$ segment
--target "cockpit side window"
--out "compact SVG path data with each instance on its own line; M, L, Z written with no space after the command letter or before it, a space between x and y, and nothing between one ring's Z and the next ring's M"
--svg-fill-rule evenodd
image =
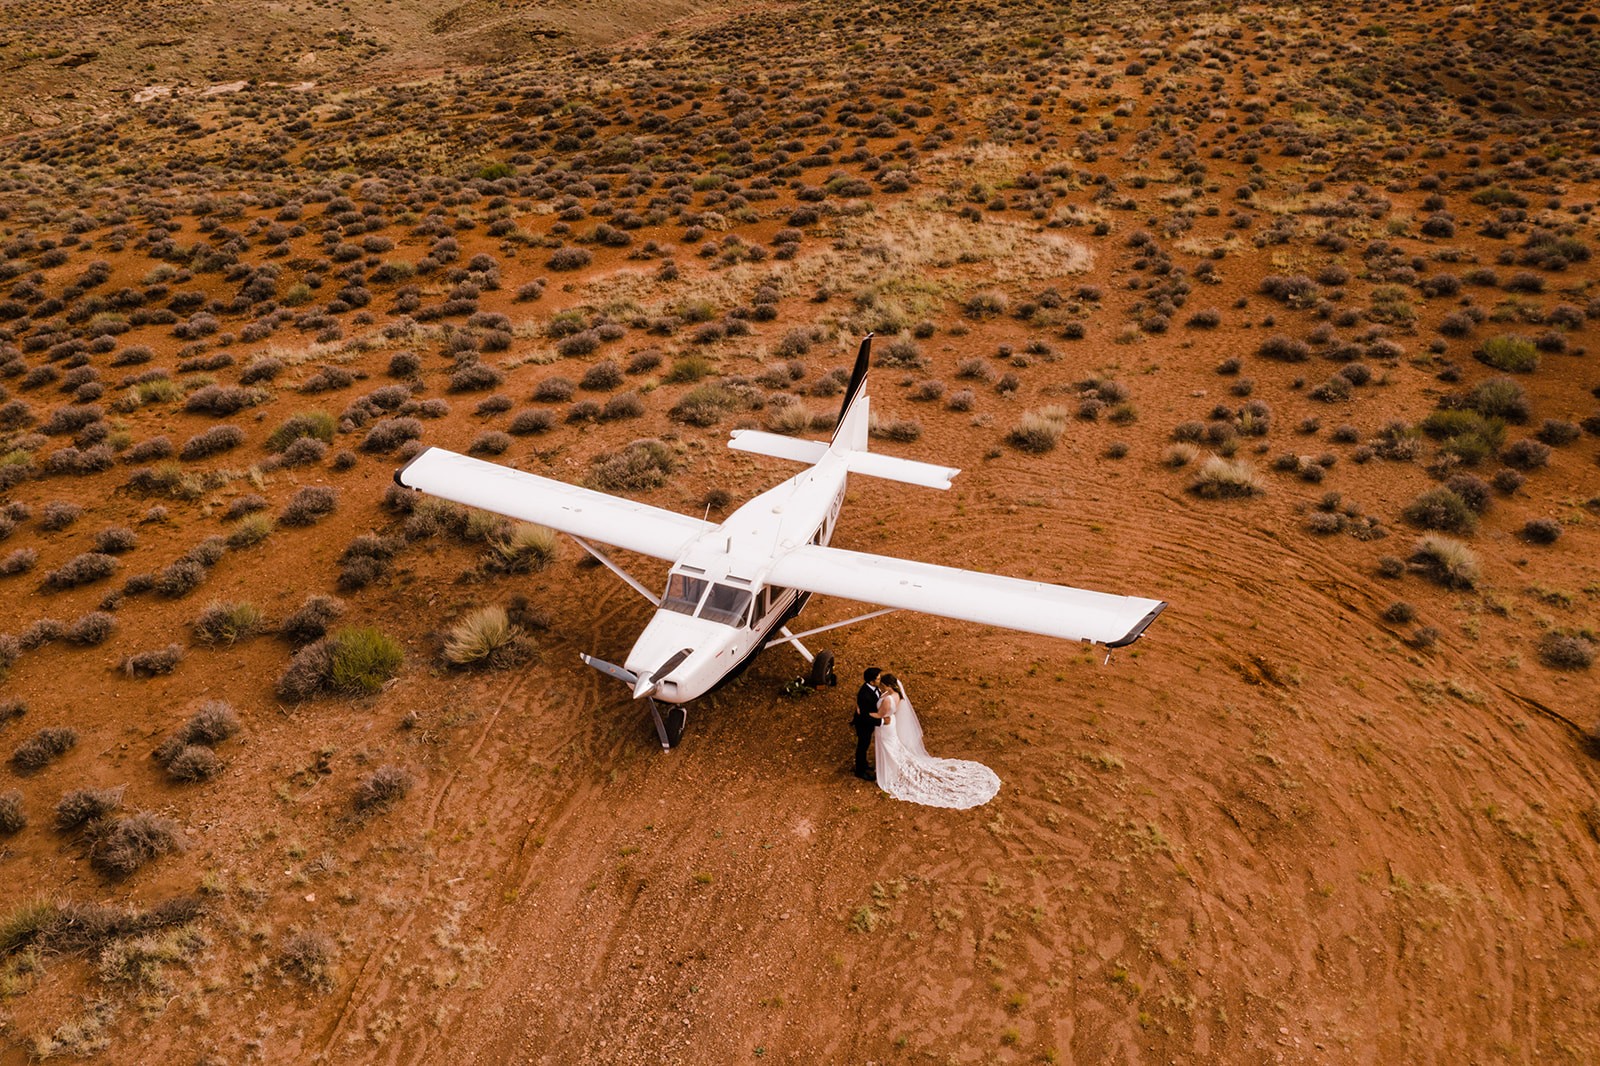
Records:
M661 602L661 607L679 613L694 615L699 602L704 594L708 583L705 579L693 577L679 572L674 572L670 574L666 592Z
M740 626L746 623L746 613L752 598L752 591L724 584L714 583L698 616L717 623Z

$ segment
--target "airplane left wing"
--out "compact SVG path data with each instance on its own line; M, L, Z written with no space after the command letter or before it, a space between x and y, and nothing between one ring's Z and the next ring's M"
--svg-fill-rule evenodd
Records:
M693 539L716 526L695 518L433 447L426 449L394 473L396 484L466 505L549 527L561 532L674 562Z
M774 564L766 579L772 584L820 594L1072 640L1088 640L1119 648L1136 641L1167 605L1162 601L1104 593L823 546L806 545L791 550Z

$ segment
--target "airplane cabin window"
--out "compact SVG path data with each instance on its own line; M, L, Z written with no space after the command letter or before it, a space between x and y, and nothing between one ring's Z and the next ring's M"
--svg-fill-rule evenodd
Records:
M732 625L742 625L745 621L746 612L752 598L751 591L722 584L713 584L698 617L712 621Z
M703 579L691 577L681 573L675 572L670 575L666 592L661 602L662 608L689 615L693 615L705 591L708 582Z

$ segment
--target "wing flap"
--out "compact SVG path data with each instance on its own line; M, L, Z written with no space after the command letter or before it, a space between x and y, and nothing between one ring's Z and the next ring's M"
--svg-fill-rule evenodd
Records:
M769 583L815 593L1071 640L1088 640L1116 648L1135 641L1167 604L1161 601L1105 593L815 545L796 547L776 562L768 574Z
M398 484L455 502L556 529L561 532L670 561L676 560L693 539L714 528L713 524L670 511L495 464L435 447L424 451L394 473Z

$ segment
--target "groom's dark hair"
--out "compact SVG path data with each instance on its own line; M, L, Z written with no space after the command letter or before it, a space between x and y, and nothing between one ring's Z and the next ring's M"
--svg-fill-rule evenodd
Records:
M874 667L870 667L863 671L863 678L866 683L870 683L877 679L881 673L880 668Z

